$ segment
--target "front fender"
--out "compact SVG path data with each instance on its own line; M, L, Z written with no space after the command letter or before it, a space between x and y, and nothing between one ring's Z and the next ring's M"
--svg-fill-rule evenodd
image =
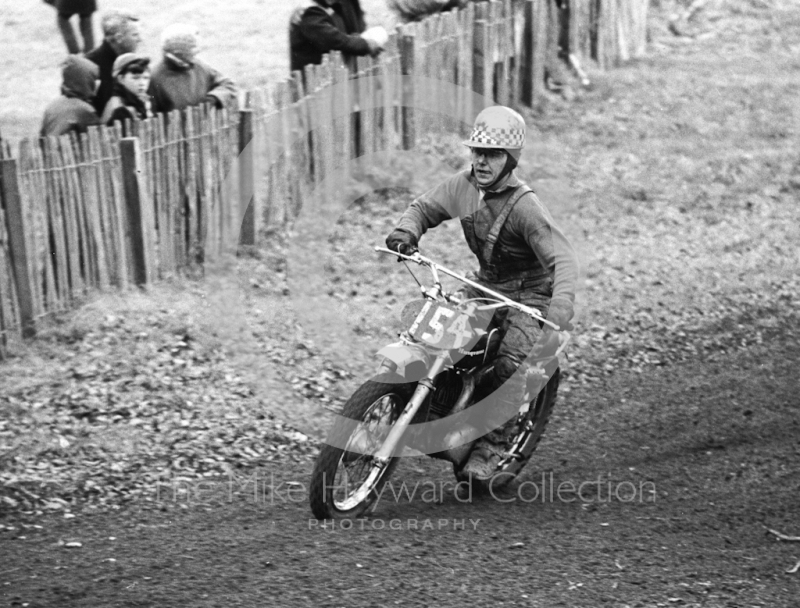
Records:
M377 355L382 358L378 373L389 372L396 373L409 382L415 382L425 377L433 359L432 355L421 345L399 341L388 345L379 350Z

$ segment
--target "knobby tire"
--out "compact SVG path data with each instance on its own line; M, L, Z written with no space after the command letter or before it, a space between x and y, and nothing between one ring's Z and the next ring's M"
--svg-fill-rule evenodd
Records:
M345 453L344 449L336 446L347 445L348 440L365 417L371 407L384 397L394 394L398 396L394 418L398 416L413 391L413 384L399 384L368 381L359 387L345 404L340 415L332 429L328 439L322 446L312 474L309 498L312 512L317 519L322 520L360 517L369 509L397 465L397 458L392 458L364 500L351 509L341 510L334 503L334 484L337 470Z

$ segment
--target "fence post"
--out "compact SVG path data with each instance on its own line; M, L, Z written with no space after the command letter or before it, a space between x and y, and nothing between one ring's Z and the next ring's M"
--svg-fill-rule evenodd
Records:
M292 158L295 166L301 168L299 176L295 178L295 205L290 208L288 200L282 202L283 208L282 222L286 222L289 217L295 218L313 188L312 161L312 125L305 85L302 72L297 70L292 73L292 79L287 85L290 91L275 103L278 110L274 140L277 152L273 164L279 163L281 152L285 152L287 159ZM292 116L292 123L289 137L284 137L283 132L287 121L283 116ZM295 142L297 154L290 154L293 140ZM286 181L282 174L276 171L275 176L281 175L280 180ZM342 145L349 150L349 140ZM347 113L348 121L351 115ZM283 191L278 189L278 193Z
M551 0L534 0L532 22L532 58L530 68L532 83L532 104L536 103L542 96L544 92L545 65L547 60L549 20L548 5Z
M519 75L520 53L518 41L518 28L519 12L515 3L510 0L504 0L505 12L507 21L506 26L507 37L506 42L506 46L509 56L508 62L509 78L509 105L515 108L519 108L520 100L520 88Z
M143 166L139 139L134 137L128 137L120 139L120 152L124 194L126 203L128 222L131 238L134 282L138 285L144 285L152 282L154 265L153 255L154 225L152 204L148 199L142 176Z
M492 92L491 96L497 104L508 106L508 58L504 44L504 30L503 3L497 0L491 0L488 4L488 45L490 61Z
M25 338L34 336L36 332L34 310L34 290L32 282L31 264L26 239L30 228L27 224L25 216L23 212L17 170L17 160L12 158L6 158L1 161L2 167L2 172L0 184L2 188L1 196L4 202L8 236L16 286L22 335Z
M461 70L458 83L462 100L460 115L462 123L465 127L472 123L474 117L473 102L474 78L473 69L474 65L473 54L473 45L475 10L476 3L469 2L465 9L459 11L457 16L460 33L460 43L459 50Z
M415 87L415 34L403 34L400 40L401 72L403 77L402 98L402 127L403 139L402 144L404 150L414 149L416 143L415 120L415 98L416 94Z
M610 2L607 0L594 0L593 5L595 10L594 19L596 30L596 58L599 68L603 70L608 69L609 65L610 51L609 22Z
M515 62L514 58L515 52L513 22L513 14L510 0L502 0L500 6L501 11L503 16L499 30L499 43L502 79L500 87L503 93L503 104L507 106L516 107L516 101L515 97L514 66Z
M532 68L533 60L533 43L534 39L533 32L533 22L535 11L535 4L536 0L525 0L523 8L523 18L520 65L520 98L522 103L529 107L533 107L533 72Z
M332 54L332 85L330 102L334 128L333 138L335 171L342 197L349 177L350 165L350 153L349 146L350 140L348 130L350 123L350 111L348 107L346 92L349 86L347 82L348 75L340 52L335 50Z
M326 201L331 204L335 203L340 195L338 184L338 173L334 168L336 161L336 153L335 149L336 143L331 101L333 74L333 67L330 56L326 54L318 68L320 91L318 101L317 110L320 114L321 124L321 146L323 169L323 173L326 184L324 188Z
M489 46L489 24L486 20L488 4L483 2L476 4L475 15L472 53L473 57L473 91L493 101L493 88L494 76L492 50Z
M258 229L258 223L260 216L256 209L254 170L254 151L251 142L253 138L253 110L248 108L239 111L238 151L239 185L239 216L242 220L240 228L239 241L240 245L256 245Z
M578 58L582 58L582 54L580 46L580 40L582 33L582 28L589 25L581 22L582 13L582 9L579 5L579 0L569 0L568 5L568 53Z
M634 29L632 50L633 56L638 58L645 55L647 47L647 17L649 6L649 0L638 0L634 5L633 10L634 12L633 17L634 21L633 25Z

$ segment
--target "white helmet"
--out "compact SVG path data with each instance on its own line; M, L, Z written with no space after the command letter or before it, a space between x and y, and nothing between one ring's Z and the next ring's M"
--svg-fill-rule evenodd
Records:
M520 151L524 146L525 142L526 128L524 120L520 114L511 108L503 106L491 106L481 111L476 118L469 140L463 142L467 147L504 149L510 152L511 150Z

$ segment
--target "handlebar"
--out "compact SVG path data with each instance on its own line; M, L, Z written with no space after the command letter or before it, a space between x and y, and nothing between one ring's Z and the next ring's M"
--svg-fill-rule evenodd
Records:
M435 282L439 284L437 273L439 271L468 285L480 290L498 300L505 305L525 313L559 332L559 326L545 319L537 309L529 307L514 301L459 274L452 271L445 267L422 255L417 251L412 256L408 256L399 252L383 247L374 247L375 251L392 254L406 260L422 265L427 266L431 271Z

